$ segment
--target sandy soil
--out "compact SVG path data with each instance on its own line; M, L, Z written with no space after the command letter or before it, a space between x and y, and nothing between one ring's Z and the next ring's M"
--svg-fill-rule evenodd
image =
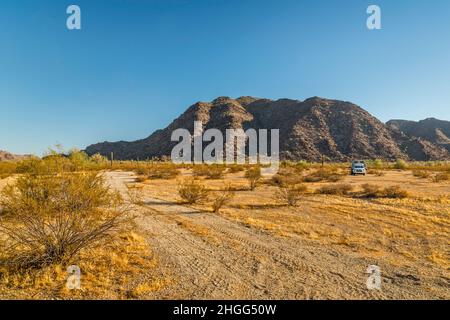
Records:
M417 207L411 208L413 202L396 203L392 201L369 203L359 200L348 200L335 197L326 198L311 196L299 208L291 209L274 205L270 199L271 189L267 186L260 187L257 192L243 192L237 195L234 202L220 214L213 214L204 206L187 207L176 202L176 181L164 181L160 180L142 186L145 205L134 207L137 225L147 236L152 248L158 257L160 276L173 278L172 284L147 298L156 299L425 299L450 299L448 264L449 220L448 203L422 203ZM134 174L126 172L107 172L107 177L111 186L126 196L128 184L134 184ZM375 264L381 268L382 276L381 290L368 290L366 284L368 276L366 272L368 266ZM402 181L401 176L396 174L383 178L372 178L383 184L391 184L389 179L396 183ZM445 196L449 190L444 186L434 193L428 190L424 193L435 195L439 191ZM212 181L211 185L220 189L224 181ZM230 181L240 182L238 177L230 177ZM358 184L358 179L349 182ZM434 255L435 260L426 258ZM259 202L260 206L250 205Z

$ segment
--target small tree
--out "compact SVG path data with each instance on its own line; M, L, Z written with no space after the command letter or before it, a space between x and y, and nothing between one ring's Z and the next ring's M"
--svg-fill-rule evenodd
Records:
M261 175L261 171L260 167L255 167L251 168L245 172L245 178L249 181L250 189L253 191L257 186L262 176Z
M295 184L296 185L279 186L278 189L275 194L276 199L287 205L292 206L296 206L300 200L301 198L307 190L307 187L303 185Z
M213 201L212 207L214 212L218 213L222 207L226 204L235 196L235 192L234 191L230 185L229 185L224 189L226 190L221 191Z
M178 190L179 196L189 204L193 204L196 203L201 202L207 199L209 191L205 186L198 181L194 179L189 179L182 181L179 185Z

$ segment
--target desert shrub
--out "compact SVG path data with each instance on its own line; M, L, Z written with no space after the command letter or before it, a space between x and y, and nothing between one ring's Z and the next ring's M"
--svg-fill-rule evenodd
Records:
M379 186L370 184L366 184L362 185L362 190L361 194L355 194L355 197L374 198L405 198L409 196L408 192L404 190L403 190L398 186L392 186L384 188L380 188Z
M296 184L300 184L303 182L303 178L302 171L295 168L281 168L277 174L273 175L271 179L270 178L270 183L271 185L280 186L286 186Z
M440 172L442 173L437 173L432 176L431 178L432 182L439 183L439 182L448 181L450 178L450 174L446 172Z
M153 274L156 266L156 260L145 235L126 230L114 235L114 239L110 239L97 246L83 250L69 263L78 266L82 273L82 290L72 290L65 285L68 279L68 263L56 263L39 269L21 270L15 270L0 266L0 289L3 295L23 299L75 300L82 299L130 299L145 298L150 293L158 290L168 282L165 277ZM151 290L142 290L142 284ZM152 273L152 278L147 276Z
M386 188L381 191L380 196L384 198L400 198L400 199L408 197L409 195L407 191L403 190L398 186L391 186Z
M180 172L176 166L172 164L168 163L166 164L159 164L151 165L151 166L147 168L148 172L148 178L153 179L173 179L180 175Z
M241 172L245 170L245 167L243 165L239 165L236 164L228 166L228 169L230 173L234 173Z
M276 174L272 176L270 180L270 184L277 186L282 186L284 182L284 176L283 176L279 174Z
M0 179L3 179L15 173L16 173L17 163L15 162L4 162L0 161Z
M311 183L323 181L323 177L319 176L321 175L317 175L313 173L304 177L303 180L305 182Z
M412 171L413 176L420 178L429 178L430 176L430 172L423 170L413 170L413 173Z
M330 185L326 185L318 189L318 193L322 194L337 195L346 195L353 190L353 186L349 184L334 184Z
M86 169L89 166L90 162L89 156L84 152L77 149L73 149L69 151L68 157L73 167L72 171L77 171Z
M16 171L17 173L40 174L53 174L59 172L69 172L73 171L73 165L69 159L61 155L56 154L52 154L41 159L34 157L20 161L17 165Z
M229 184L225 189L225 190L219 192L213 199L212 208L214 213L219 213L220 209L225 205L231 201L231 200L235 195L235 193L233 189Z
M381 190L379 186L370 184L365 184L363 185L362 186L363 192L363 196L369 198L374 198L380 196L381 192Z
M381 159L377 159L373 161L372 166L377 169L379 169L383 168L384 164L382 160Z
M384 172L381 170L374 169L370 169L366 172L369 174L372 174L378 176L379 176L379 177L384 175Z
M7 186L2 192L0 204L3 208L3 217L0 221L0 234L6 238L1 248L8 258L1 262L9 267L20 269L27 268L40 268L47 265L68 261L85 248L89 248L108 238L120 227L124 220L124 211L119 209L122 202L119 195L110 191L102 177L92 173L80 174L69 173L53 175L23 175L12 185Z
M337 167L322 167L317 170L307 175L303 178L304 182L317 182L324 181L335 182L339 181L343 179L343 177L339 172Z
M275 194L275 198L281 202L290 206L296 206L300 200L302 196L307 191L307 187L305 185L295 184L294 185L280 186L279 185L278 189Z
M102 169L101 160L102 156L96 155L91 158L84 152L76 149L72 149L66 155L60 146L57 150L49 149L46 154L42 159L35 157L26 158L16 163L16 173L41 174L41 175L67 172L71 172L91 170L98 170Z
M178 192L181 198L189 204L193 204L196 203L201 202L207 199L209 191L205 186L195 179L186 179L181 182L178 187Z
M208 168L206 175L207 179L219 179L223 177L225 172L226 167L221 165L209 165Z
M261 178L262 178L261 171L260 167L252 167L245 172L245 178L248 180L250 188L253 191L257 186Z
M309 165L307 161L303 160L302 160L298 162L297 162L296 166L302 169L306 169Z
M133 171L139 176L144 176L148 177L150 174L150 167L148 166L139 166L133 169Z
M208 165L204 164L195 164L192 169L193 175L198 177L205 176L208 174L209 168L208 170Z
M90 157L90 161L95 164L100 165L104 165L108 163L108 159L104 156L98 153L96 153Z
M394 165L394 168L399 170L403 170L407 169L408 165L407 164L404 160L400 159L396 160L396 161Z
M200 164L202 165L195 165L193 169L193 172L194 176L203 176L207 178L208 179L218 179L222 178L225 172L226 167L222 165L214 164L209 165L205 164Z

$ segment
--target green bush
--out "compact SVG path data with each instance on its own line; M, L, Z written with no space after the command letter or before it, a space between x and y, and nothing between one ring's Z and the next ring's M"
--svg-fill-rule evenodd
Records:
M399 170L403 170L407 169L408 165L407 164L404 160L400 159L396 160L396 161L394 165L394 168Z

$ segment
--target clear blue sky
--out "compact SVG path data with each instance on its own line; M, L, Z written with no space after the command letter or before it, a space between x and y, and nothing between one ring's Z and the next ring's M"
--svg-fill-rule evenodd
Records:
M235 97L246 95L276 99L281 98L304 99L315 95L355 102L383 121L395 118L417 120L432 116L450 121L450 0L325 0L311 1L291 0L69 0L0 0L0 148L17 153L34 153L39 155L48 147L56 143L81 148L100 141L131 140L146 137L156 129L164 127L195 101L208 101L222 95ZM383 30L370 32L366 27L366 8L370 3L381 6ZM80 5L82 12L82 31L66 30L66 7L71 4Z

